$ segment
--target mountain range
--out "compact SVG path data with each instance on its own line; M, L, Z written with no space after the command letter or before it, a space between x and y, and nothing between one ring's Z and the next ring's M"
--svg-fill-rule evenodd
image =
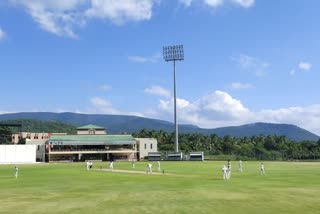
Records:
M89 124L92 124L105 127L109 134L129 133L138 132L142 129L151 130L162 130L168 132L174 132L174 124L167 121L140 117L135 116L117 115L87 114L67 113L36 112L24 112L20 113L0 114L0 121L4 121L22 119L33 119L43 121L52 121L61 122L76 126L81 126ZM263 135L272 135L285 136L290 139L297 142L304 141L318 141L320 137L306 130L294 125L288 124L257 123L256 123L237 126L225 127L210 129L205 129L192 125L179 125L179 133L193 133L212 134L216 134L220 137L227 135L238 137L247 137Z

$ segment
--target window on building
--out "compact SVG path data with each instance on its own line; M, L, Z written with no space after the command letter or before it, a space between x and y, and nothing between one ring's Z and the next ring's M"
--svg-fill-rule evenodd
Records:
M37 149L39 152L40 149L40 145L38 145Z
M147 149L147 144L144 144L144 149Z
M151 147L153 147L152 142L150 145L150 149L154 149Z
M95 134L95 130L89 130L89 134L95 135L93 134Z

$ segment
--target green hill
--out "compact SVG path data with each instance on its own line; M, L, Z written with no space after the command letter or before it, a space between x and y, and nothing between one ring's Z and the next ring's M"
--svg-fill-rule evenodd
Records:
M16 124L20 124L22 125L21 130L23 132L35 132L42 133L40 132L51 133L59 133L76 134L76 127L72 125L67 124L63 122L49 121L43 121L32 119L17 119L15 120L11 120L1 121L1 123L5 123L12 124L10 123ZM13 128L11 129L15 132L19 131L18 128Z
M0 115L0 121L15 120L20 120L23 125L23 129L27 131L32 130L42 132L62 132L75 133L75 127L90 124L94 124L100 126L105 127L108 133L113 134L138 132L142 129L153 130L162 130L168 132L174 132L174 124L166 121L155 119L146 118L134 116L116 115L105 115L97 114L93 115L89 114L63 113L37 112L28 112L26 113L20 113L4 114ZM191 133L216 134L221 137L228 135L236 137L267 135L282 135L292 140L297 142L306 140L311 141L319 141L319 136L297 126L289 124L254 123L240 126L226 127L211 129L203 129L193 125L179 125L179 133ZM34 121L32 123L24 120L26 119L39 120L38 122ZM51 122L43 124L39 121Z

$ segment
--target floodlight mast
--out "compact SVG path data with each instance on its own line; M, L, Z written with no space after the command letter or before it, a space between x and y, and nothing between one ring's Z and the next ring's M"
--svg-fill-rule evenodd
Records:
M179 152L179 148L178 131L177 115L176 100L176 72L175 65L177 60L180 61L184 60L184 50L183 45L174 45L172 46L167 46L163 47L163 56L165 61L173 61L173 65L174 83L174 113L175 133L175 152Z

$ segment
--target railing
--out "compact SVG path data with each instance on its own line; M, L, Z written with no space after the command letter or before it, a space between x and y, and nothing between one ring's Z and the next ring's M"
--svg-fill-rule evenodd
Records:
M50 152L71 152L69 153L74 152L104 152L121 151L127 151L134 152L137 150L133 149L127 149L121 148L123 149L51 149Z

